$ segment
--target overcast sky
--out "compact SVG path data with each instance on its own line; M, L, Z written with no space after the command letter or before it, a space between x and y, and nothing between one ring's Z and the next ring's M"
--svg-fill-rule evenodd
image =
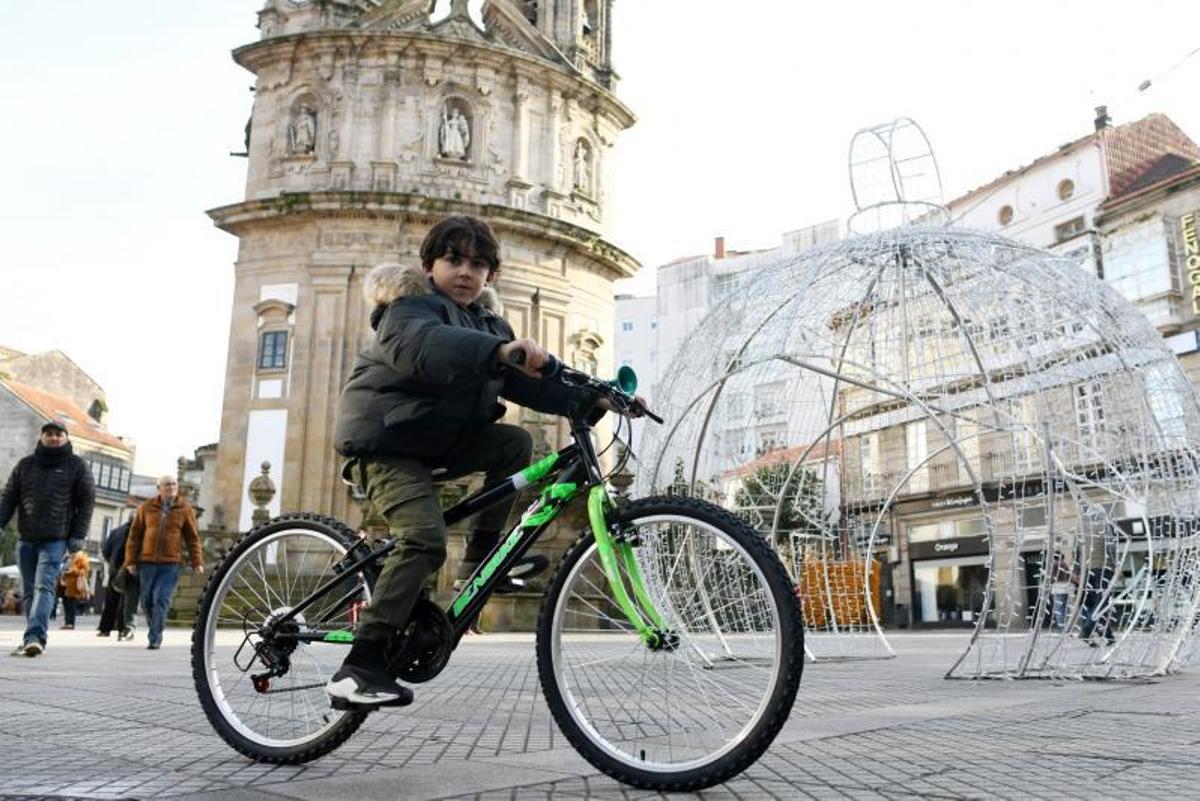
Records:
M782 232L851 213L846 151L854 130L906 114L921 123L937 151L948 199L1091 130L1094 105L1106 102L1117 124L1160 110L1200 140L1200 55L1178 62L1200 46L1200 2L1174 2L804 2L769 0L737 4L716 0L618 0L613 57L621 79L617 94L640 118L618 142L612 239L647 266L625 291L651 291L653 266L675 257L708 251L719 234L736 250L774 246ZM0 205L0 344L27 352L62 348L104 387L110 400L112 431L135 439L139 473L173 472L175 459L218 437L236 240L212 226L203 210L242 199L246 162L227 155L241 148L253 77L232 62L228 51L256 39L255 16L261 0L40 0L5 3L0 30L0 153L5 154ZM1154 85L1141 94L1136 86L1149 77Z

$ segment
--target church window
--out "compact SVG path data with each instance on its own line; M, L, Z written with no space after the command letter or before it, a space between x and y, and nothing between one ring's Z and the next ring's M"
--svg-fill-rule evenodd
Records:
M286 368L287 331L268 331L261 335L258 365L259 369L281 369Z

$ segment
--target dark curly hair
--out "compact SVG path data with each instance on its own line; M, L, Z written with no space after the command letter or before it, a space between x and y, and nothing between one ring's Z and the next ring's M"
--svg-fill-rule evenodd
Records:
M465 258L480 258L489 265L489 270L493 272L500 268L499 245L491 227L482 219L465 215L458 215L445 218L432 227L426 235L419 250L423 267L428 270L438 258L449 255Z

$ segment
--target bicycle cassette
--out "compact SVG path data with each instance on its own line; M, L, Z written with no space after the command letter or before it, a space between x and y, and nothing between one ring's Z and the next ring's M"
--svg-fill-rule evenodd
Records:
M417 683L429 681L440 673L448 662L454 646L453 630L445 612L426 597L422 597L414 606L408 625L402 634L398 635L389 649L389 672L404 682Z

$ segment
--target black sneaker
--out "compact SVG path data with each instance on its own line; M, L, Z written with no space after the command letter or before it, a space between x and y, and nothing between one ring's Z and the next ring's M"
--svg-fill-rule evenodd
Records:
M413 692L398 683L389 676L354 665L343 664L325 686L325 691L331 698L331 705L336 709L390 706L405 706L413 702Z

